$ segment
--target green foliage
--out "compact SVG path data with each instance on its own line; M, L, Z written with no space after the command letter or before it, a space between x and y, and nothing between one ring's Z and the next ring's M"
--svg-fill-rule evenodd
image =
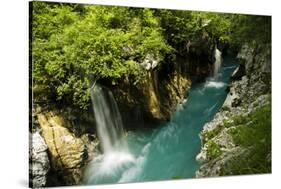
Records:
M192 23L193 24L193 28L196 28L196 24L197 26L199 22L200 24L198 25L202 27L201 28L214 38L223 41L227 41L229 40L231 21L231 16L230 14L214 13L198 12L194 12L192 13L194 20Z
M207 145L207 158L208 156L209 160L212 160L216 158L222 154L222 152L220 146L212 140L209 140L206 145Z
M239 159L239 163L234 163L228 166L230 171L225 172L224 174L243 174L266 173L271 172L271 105L269 104L258 109L247 117L240 116L240 118L236 117L236 121L233 122L233 124L240 124L237 126L230 128L229 132L231 135L235 144L241 146L245 148L249 151L245 158Z
M271 107L270 105L266 105L255 112L251 114L247 117L242 118L243 116L239 119L239 125L229 130L230 133L235 143L241 145L245 147L255 145L259 145L260 143L269 142L271 141ZM236 119L237 121L237 116Z
M232 33L230 37L231 39L232 46L240 46L245 43L251 43L254 41L258 44L264 44L271 43L271 17L269 16L260 16L240 15L236 15L231 18L232 22L231 27Z
M204 132L203 135L204 142L205 142L213 138L218 135L221 131L223 127L219 126L209 131Z
M108 79L114 84L123 79L128 77L133 78L132 84L138 85L143 79L145 74L144 70L139 64L149 54L161 61L172 49L165 41L161 33L162 32L157 18L153 16L153 11L149 9L131 9L124 7L86 6L83 10L83 14L73 7L68 4L52 4L40 2L34 2L32 16L33 16L32 33L33 34L32 47L34 89L38 86L43 89L46 96L52 97L57 101L83 109L87 109L89 105L89 89L93 78Z
M121 82L127 81L136 86L140 86L146 77L147 73L139 64L149 55L160 61L159 67L164 60L174 61L176 55L186 52L184 49L188 41L195 41L205 35L217 40L238 42L237 37L241 32L249 33L256 25L245 25L249 20L264 23L268 20L260 17L254 18L247 16L242 17L235 15L212 13L184 11L144 9L124 7L101 6L39 2L32 2L32 65L34 99L38 101L74 106L79 109L87 109L90 103L89 88L97 78L109 85L117 85ZM236 29L239 24L243 25L240 31ZM255 33L262 32L265 28L261 28ZM264 38L262 34L254 36Z
M196 40L201 37L203 33L207 33L212 38L220 40L225 41L229 40L230 28L231 22L230 15L226 14L213 13L199 12L194 12L178 10L158 10L156 14L160 19L162 28L164 29L164 33L166 38L170 45L177 49L184 48L184 45L189 41Z
M231 119L227 119L223 120L223 126L227 128L231 127L232 125L233 127L233 122L235 122Z
M164 35L170 45L171 44L174 48L178 48L181 47L194 35L196 31L191 31L188 25L192 18L191 16L191 12L184 11L178 10L156 10L156 11L155 15L159 18L161 25L164 31Z

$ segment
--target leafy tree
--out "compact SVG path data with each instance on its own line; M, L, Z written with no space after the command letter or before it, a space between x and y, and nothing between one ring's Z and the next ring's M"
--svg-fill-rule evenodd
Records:
M250 43L254 41L260 44L271 43L271 17L269 16L263 16L243 15L236 15L232 17L232 23L231 27L232 31L231 37L231 41L233 45L240 46L245 43Z
M85 6L85 12L82 16L70 6L55 5L51 6L47 4L39 4L36 8L40 5L42 9L40 12L33 12L34 16L33 35L33 66L34 88L43 88L47 96L53 97L56 101L74 105L79 108L87 109L89 105L89 89L92 82L92 78L103 78L111 80L113 85L124 77L132 75L134 79L133 83L138 84L142 79L144 72L143 68L138 64L149 54L161 61L172 48L166 43L162 35L158 19L153 16L153 12L149 9L129 9L125 7Z
M247 41L254 40L262 42L270 41L270 33L271 19L268 17L187 11L177 10L160 10L144 8L137 8L106 6L53 3L41 2L32 2L32 59L33 89L35 100L71 106L86 110L90 105L89 88L96 79L100 79L112 85L116 85L125 80L139 87L146 77L147 71L139 65L149 56L159 60L161 65L167 57L174 57L187 51L183 51L187 42L198 39L205 33L213 39L224 41L240 46ZM173 58L167 62L174 61Z

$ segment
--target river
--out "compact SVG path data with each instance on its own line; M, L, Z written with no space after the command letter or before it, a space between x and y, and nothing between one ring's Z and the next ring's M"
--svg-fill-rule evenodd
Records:
M204 82L198 83L194 83L189 91L188 100L178 105L170 121L153 129L147 129L140 131L130 131L123 138L126 142L126 150L118 150L113 153L100 155L93 160L86 168L83 184L96 184L115 183L136 182L190 178L195 177L195 173L199 166L195 158L200 151L201 145L199 134L205 123L209 122L219 110L224 102L227 94L226 89L230 81L230 77L236 67L237 63L234 56L228 55L223 57L222 66L215 77L210 77Z

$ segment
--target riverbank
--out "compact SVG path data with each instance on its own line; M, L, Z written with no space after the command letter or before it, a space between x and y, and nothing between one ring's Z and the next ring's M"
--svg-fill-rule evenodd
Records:
M196 157L197 161L201 163L200 169L196 173L196 177L206 177L230 175L252 174L257 173L271 173L271 56L270 45L254 47L248 45L244 45L237 57L240 61L240 65L234 73L232 77L233 80L229 87L229 93L220 111L216 114L214 119L210 122L206 124L200 134L202 146L201 151Z

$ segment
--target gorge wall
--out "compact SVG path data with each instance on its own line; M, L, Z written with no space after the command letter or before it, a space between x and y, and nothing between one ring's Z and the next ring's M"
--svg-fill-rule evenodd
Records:
M201 81L212 74L212 67L215 60L213 52L214 52L215 44L214 40L205 33L195 41L191 42L187 42L182 54L177 54L176 59L172 62L167 61L159 62L150 55L141 65L146 69L144 80L141 85L136 86L128 79L125 80L117 86L110 86L117 101L120 110L123 115L125 126L131 129L140 127L151 126L151 123L167 121L169 120L171 115L175 110L177 104L188 98L188 91L191 86L192 82ZM136 123L140 123L140 125L136 125ZM149 65L150 62L152 66Z
M232 75L232 82L229 88L229 92L224 104L220 111L215 116L213 120L205 125L203 130L200 134L202 145L201 151L196 158L202 165L195 175L198 177L204 177L228 175L263 173L267 173L271 172L271 45L260 46L255 44L248 44L243 46L237 56L240 61L240 65Z

